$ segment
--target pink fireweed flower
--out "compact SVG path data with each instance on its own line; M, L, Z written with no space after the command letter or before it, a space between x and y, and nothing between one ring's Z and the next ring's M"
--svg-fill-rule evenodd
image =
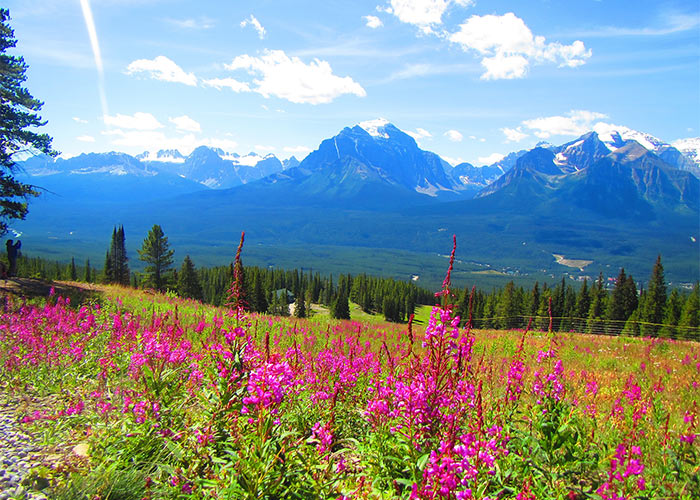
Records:
M247 389L249 395L243 398L243 406L241 413L246 414L256 411L268 409L273 413L277 413L277 408L287 394L296 383L296 381L293 371L287 362L279 363L267 363L257 368L250 373Z
M333 441L333 435L330 422L324 423L320 421L313 425L311 439L318 442L316 448L319 454L324 454L330 451Z

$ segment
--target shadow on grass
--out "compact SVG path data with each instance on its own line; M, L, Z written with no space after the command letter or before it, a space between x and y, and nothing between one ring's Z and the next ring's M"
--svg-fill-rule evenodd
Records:
M45 299L49 297L52 289L54 289L55 295L65 297L70 299L72 305L79 305L89 301L97 300L102 296L102 292L96 287L90 284L73 282L56 282L33 278L29 278L14 277L7 279L0 279L0 296L9 295L31 299Z

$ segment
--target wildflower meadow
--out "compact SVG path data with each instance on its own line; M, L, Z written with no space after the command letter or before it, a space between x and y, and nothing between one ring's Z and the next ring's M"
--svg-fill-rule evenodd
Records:
M427 324L363 323L337 320L280 318L246 312L233 284L230 308L218 308L171 296L111 286L105 299L74 305L56 294L41 302L4 297L0 306L0 390L4 398L25 398L16 423L31 433L45 451L46 459L31 472L26 488L41 486L49 498L120 499L192 498L197 499L585 499L700 498L700 412L700 345L689 341L550 332L474 330L468 320L462 329L454 309L449 270Z

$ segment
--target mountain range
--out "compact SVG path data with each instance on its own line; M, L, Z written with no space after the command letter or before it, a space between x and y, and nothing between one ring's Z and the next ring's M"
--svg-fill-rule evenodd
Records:
M93 256L113 225L122 223L137 234L145 233L153 223L161 224L172 241L209 264L227 259L235 232L245 229L260 246L258 258L272 265L314 266L318 270L342 268L341 260L356 260L377 259L380 274L438 276L436 256L449 250L449 235L480 244L464 250L464 279L478 279L481 272L499 276L550 276L564 272L575 273L576 266L565 267L552 254L565 255L570 261L587 262L585 272L625 266L641 273L659 252L668 258L669 275L686 282L698 279L699 140L687 140L671 145L649 135L623 127L590 131L574 141L559 146L543 143L531 150L515 151L493 165L477 166L466 163L453 166L434 153L421 149L412 137L385 120L374 120L350 127L325 140L302 161L252 153L242 156L202 146L185 156L174 150L131 156L121 153L85 154L69 159L31 158L22 163L26 181L46 189L46 194L31 204L29 218L13 228L41 252L62 255L77 248Z

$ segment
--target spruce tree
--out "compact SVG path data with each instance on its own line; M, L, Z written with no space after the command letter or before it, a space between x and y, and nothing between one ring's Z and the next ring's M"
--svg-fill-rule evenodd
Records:
M687 297L682 309L679 326L690 327L683 332L684 337L696 340L700 340L700 332L697 330L700 325L700 284L696 283L692 292L688 297Z
M155 224L151 229L143 242L141 249L138 250L139 255L139 259L147 263L144 272L144 277L143 284L154 289L161 291L165 290L167 283L167 273L172 265L174 251L169 248L168 239L159 225Z
M655 335L659 327L657 325L663 323L667 297L666 285L664 277L664 273L660 255L658 255L654 265L646 294L644 306L641 316L641 320L652 325L644 325L644 331L646 335Z
M105 262L103 267L102 282L108 284L114 282L114 272L112 268L112 259L109 250L105 256Z
M683 302L677 289L674 288L671 292L666 301L666 305L664 313L663 326L659 332L659 335L665 337L675 337L677 334L677 326L679 323L681 315Z
M86 262L85 267L84 280L87 284L92 282L92 273L89 259L87 259Z
M304 293L299 292L296 297L294 311L294 316L298 318L306 318L306 310Z
M8 55L7 50L16 46L17 41L14 37L14 32L9 23L10 17L9 10L2 8L0 12L0 227L0 235L4 235L7 231L9 219L24 219L28 211L27 202L29 197L38 196L39 192L35 187L18 181L14 176L17 169L16 159L18 155L43 153L55 157L58 153L51 148L51 137L47 134L39 134L32 130L46 124L38 114L44 103L34 98L23 84L26 80L27 65L21 56Z
M77 281L77 270L74 257L72 257L69 269L69 279L72 281Z
M343 288L339 288L339 292L335 300L333 301L331 310L333 318L340 319L350 319L350 314L348 298Z
M625 284L627 277L623 267L621 269L607 307L605 318L607 322L606 327L607 334L616 334L620 332L627 318L625 314Z
M114 227L111 240L110 247L106 255L103 279L104 283L111 283L120 284L128 287L131 283L131 278L125 246L125 235L123 225L118 228Z
M182 297L190 298L198 300L202 300L202 287L194 265L189 255L184 258L179 275L177 278L177 288L178 294Z
M537 316L540 304L540 296L541 296L539 287L539 283L536 281L531 292L529 315L531 317Z

